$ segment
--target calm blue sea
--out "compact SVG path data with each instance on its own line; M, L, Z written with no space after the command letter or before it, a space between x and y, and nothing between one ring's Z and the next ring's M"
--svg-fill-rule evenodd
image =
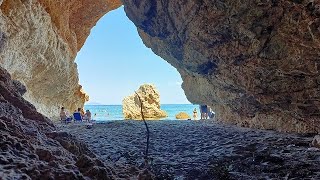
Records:
M84 109L86 110L88 109L91 111L93 119L99 121L118 120L122 120L124 119L122 111L122 105L85 105ZM162 119L167 120L176 120L175 115L180 112L184 112L188 113L191 118L192 118L194 108L196 108L198 113L198 120L200 115L199 107L198 105L186 104L163 104L162 106L161 104L161 109L167 112L168 116L168 117Z

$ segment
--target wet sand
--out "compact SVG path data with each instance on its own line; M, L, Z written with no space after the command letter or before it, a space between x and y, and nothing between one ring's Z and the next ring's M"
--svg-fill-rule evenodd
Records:
M275 179L320 179L320 150L309 147L313 136L308 134L300 135L287 134L270 131L255 130L223 125L209 121L148 121L150 132L150 143L149 156L151 160L151 170L155 175L157 179ZM124 179L135 179L140 169L143 169L143 160L146 143L146 132L145 127L142 121L111 121L103 124L94 124L93 129L86 129L85 124L79 124L57 125L60 130L69 132L88 144L91 149L106 163L113 164L119 176Z

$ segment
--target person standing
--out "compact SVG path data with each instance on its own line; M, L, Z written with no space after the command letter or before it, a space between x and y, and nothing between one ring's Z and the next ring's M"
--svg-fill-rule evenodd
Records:
M215 115L215 114L210 106L208 106L208 115L209 119L213 119Z
M204 119L208 119L208 106L207 105L203 105L203 113Z
M207 119L208 117L208 106L206 105L200 105L201 119Z
M203 119L203 110L202 112L203 108L202 106L204 105L199 105L200 113L200 119Z
M193 117L195 121L197 118L197 109L195 107L193 111Z

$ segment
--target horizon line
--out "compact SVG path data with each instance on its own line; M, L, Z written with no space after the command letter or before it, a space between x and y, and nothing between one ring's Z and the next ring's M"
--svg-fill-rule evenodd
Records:
M197 105L199 104L185 103L160 103L160 105ZM123 105L121 104L102 104L98 103L100 104L84 104L87 105Z

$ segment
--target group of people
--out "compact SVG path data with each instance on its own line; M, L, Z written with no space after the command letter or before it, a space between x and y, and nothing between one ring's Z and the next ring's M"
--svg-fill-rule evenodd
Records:
M210 119L208 118L212 119L214 117L214 113L211 108L212 107L210 107L207 105L200 105L200 115L201 115L200 119ZM193 117L195 121L197 118L197 109L195 108L193 112Z
M79 108L76 110L74 112L71 116L68 111L63 107L61 107L60 114L60 120L63 122L67 123L73 121L71 120L78 121L85 121L89 122L93 119L91 119L91 114L90 110L86 110L86 112L81 108Z

